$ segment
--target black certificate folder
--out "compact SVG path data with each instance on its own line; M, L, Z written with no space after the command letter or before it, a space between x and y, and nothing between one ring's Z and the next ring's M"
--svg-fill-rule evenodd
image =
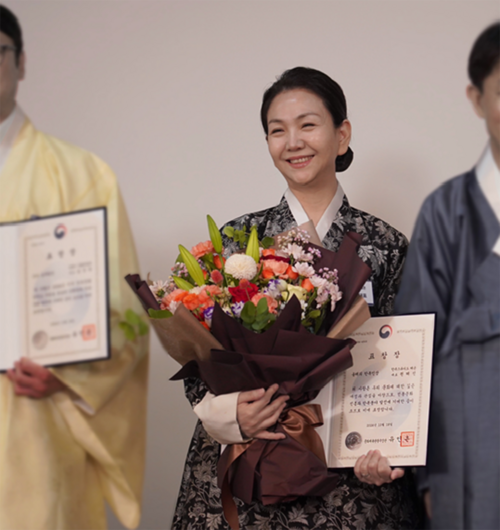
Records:
M51 366L106 359L110 357L109 296L107 251L107 224L106 209L102 207L23 221L0 224L0 372L14 367L14 362L24 356L43 366Z

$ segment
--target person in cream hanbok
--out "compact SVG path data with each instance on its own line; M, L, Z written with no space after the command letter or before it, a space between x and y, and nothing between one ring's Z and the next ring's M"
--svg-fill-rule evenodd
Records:
M408 243L405 236L383 221L351 206L336 177L336 171L344 171L350 165L353 155L349 145L351 127L346 117L346 102L341 87L322 72L308 68L299 67L285 72L264 95L261 117L270 153L276 166L286 179L288 187L280 203L274 207L239 217L226 224L238 230L256 225L259 238L276 235L311 220L324 246L336 252L346 232L356 232L363 238L358 254L373 270L366 289L372 315L391 315ZM333 491L322 497L300 497L293 501L267 505L256 502L247 505L237 498L240 528L248 530L398 529L417 528L418 518L412 474L401 469L391 469L386 459L377 451L371 451L356 462L355 468L338 470L339 480ZM186 379L186 394L199 419L189 449L174 518L172 530L230 530L222 510L221 493L217 485L217 466L221 444L241 443L251 438L278 440L283 435L266 430L275 424L286 403L287 395L270 401L278 386L214 397L200 379ZM229 253L238 249L226 237L223 244Z
M0 222L8 222L102 206L106 206L108 226L111 338L112 350L110 360L57 367L49 370L25 358L5 374L0 374L0 530L96 530L107 528L104 499L108 502L119 519L127 528L134 528L139 524L145 448L145 423L148 339L144 336L134 342L126 341L117 325L125 309L131 308L141 311L123 277L130 271L138 268L130 227L114 174L106 164L93 154L37 131L15 102L17 83L24 75L24 56L20 29L16 17L4 7L0 7Z
M485 29L474 44L469 61L469 74L471 81L468 94L478 115L486 121L490 141L478 164L471 171L447 181L426 199L419 213L412 238L396 308L399 313L437 312L427 467L418 471L418 487L424 495L431 529L500 529L500 95L500 22Z

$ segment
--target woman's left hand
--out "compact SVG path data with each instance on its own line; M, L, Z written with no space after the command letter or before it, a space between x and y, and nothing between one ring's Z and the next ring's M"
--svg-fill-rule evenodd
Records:
M379 486L389 483L404 476L404 469L400 468L391 468L386 457L383 457L379 450L373 450L358 458L354 467L354 471L358 479L362 482Z

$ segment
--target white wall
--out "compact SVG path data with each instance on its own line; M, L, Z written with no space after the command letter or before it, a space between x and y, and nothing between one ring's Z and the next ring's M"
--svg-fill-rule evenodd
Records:
M264 89L285 69L302 64L321 69L338 81L346 93L353 130L354 165L339 178L353 205L380 216L410 236L417 211L424 196L446 179L472 167L487 141L483 123L475 117L465 96L467 56L474 38L487 25L500 17L500 4L495 0L302 0L154 1L4 0L19 17L24 30L27 54L27 77L20 90L19 101L38 128L96 152L114 168L119 178L133 227L143 272L156 278L167 277L179 242L189 246L207 237L204 215L209 212L220 224L240 214L276 204L284 188L284 181L271 163L259 122L260 101ZM153 338L150 380L148 459L141 529L169 529L184 460L194 421L180 384L167 381L177 368ZM112 517L111 527L122 528Z

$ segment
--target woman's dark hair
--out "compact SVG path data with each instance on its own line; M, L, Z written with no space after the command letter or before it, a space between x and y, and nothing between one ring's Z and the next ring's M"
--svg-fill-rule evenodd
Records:
M22 31L17 18L8 8L0 4L0 31L10 37L14 43L16 50L15 54L16 60L16 64L18 64L19 58L23 50L23 46Z
M500 20L485 29L476 40L470 53L468 65L468 75L473 85L482 91L484 80L492 73L494 69L500 65Z
M261 110L261 119L262 125L267 137L268 131L267 117L270 106L276 96L285 91L296 89L305 89L317 95L322 101L332 118L335 127L339 127L347 118L347 109L345 96L339 84L322 72L308 67L296 67L286 71L264 92ZM336 158L336 171L339 172L346 170L353 160L353 152L349 146L346 153Z

